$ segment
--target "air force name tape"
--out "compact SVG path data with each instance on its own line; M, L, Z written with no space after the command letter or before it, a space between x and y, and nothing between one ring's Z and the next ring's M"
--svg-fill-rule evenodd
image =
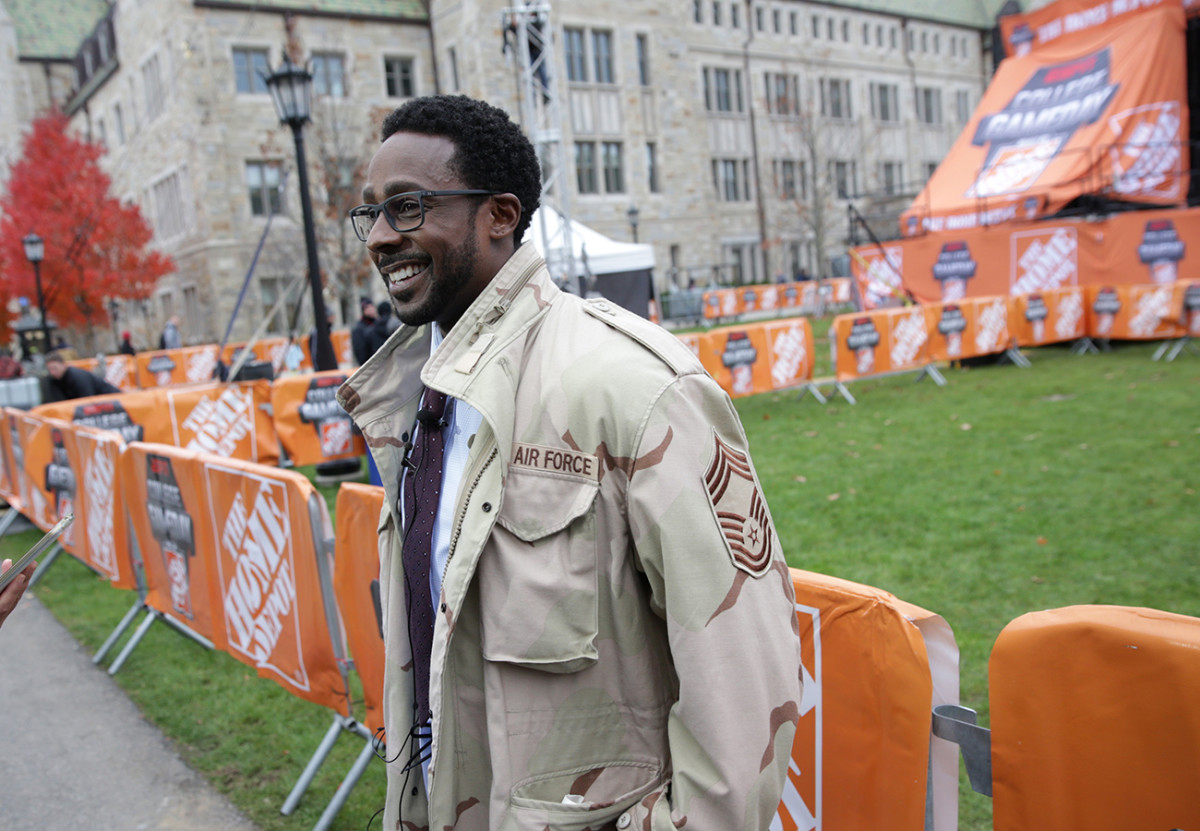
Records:
M599 481L600 465L596 456L575 450L518 443L514 443L511 465L517 467L571 475L584 477L595 481Z

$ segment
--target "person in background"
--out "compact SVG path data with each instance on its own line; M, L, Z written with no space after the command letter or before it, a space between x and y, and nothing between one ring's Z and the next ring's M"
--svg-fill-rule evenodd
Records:
M401 322L393 313L393 309L389 301L377 306L377 318L372 326L367 339L367 347L370 354L374 354L400 326Z
M120 353L132 356L137 354L137 351L131 341L131 333L127 330L122 332L121 337L121 342L119 348Z
M387 116L352 223L381 277L402 327L339 389L338 400L357 423L376 459L386 493L379 528L388 790L383 827L393 828L766 831L780 803L801 703L800 647L791 578L732 401L678 337L602 298L587 300L559 291L532 243L521 243L541 196L541 179L534 147L504 111L468 97L439 95L411 100Z
M357 364L362 365L373 353L368 346L371 330L377 318L376 306L370 297L364 295L360 299L360 318L355 324L351 333L351 342L353 355Z
M182 347L182 341L179 326L180 318L176 315L171 315L168 319L160 336L159 348L164 350L169 349L177 349Z
M46 356L45 365L48 377L46 402L59 401L101 395L121 393L118 388L93 374L77 367L69 367L60 353L52 352Z
M22 574L14 578L0 593L0 627L14 609L27 587L37 565L35 561L28 565ZM0 566L0 574L6 573L12 566L12 559L4 559Z
M22 376L24 372L23 368L19 362L14 358L10 349L6 347L0 347L0 380L14 379Z

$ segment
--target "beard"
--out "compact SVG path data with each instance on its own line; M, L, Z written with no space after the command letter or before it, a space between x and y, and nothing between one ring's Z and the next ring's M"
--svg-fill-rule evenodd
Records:
M411 298L406 291L395 297L390 292L391 286L386 276L382 277L395 315L403 324L414 327L424 325L444 317L448 309L454 311L455 320L466 309L475 298L467 295L467 288L473 278L478 252L477 242L473 234L468 233L458 247L447 252L440 265L429 273L425 296L417 305L409 305Z

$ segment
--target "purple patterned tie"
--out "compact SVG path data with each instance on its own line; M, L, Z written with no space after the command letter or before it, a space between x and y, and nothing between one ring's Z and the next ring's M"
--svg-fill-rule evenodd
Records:
M429 692L430 665L434 626L434 611L430 587L432 538L437 516L442 478L444 441L441 429L447 401L445 394L426 388L422 397L417 417L418 426L403 478L403 504L406 529L402 544L402 564L405 574L409 633L413 656L418 725L426 723L430 717Z

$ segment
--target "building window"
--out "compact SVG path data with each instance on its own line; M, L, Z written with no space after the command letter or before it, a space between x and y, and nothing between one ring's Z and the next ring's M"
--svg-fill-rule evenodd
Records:
M145 99L145 107L146 117L149 122L162 113L164 107L165 99L160 70L158 55L152 55L142 66L142 76Z
M898 31L896 27L890 27L890 47L893 51L898 48Z
M119 102L113 103L113 121L116 138L118 145L124 145L126 138L121 106Z
M833 18L828 18L826 21L826 29L827 39L831 41L836 40L835 29L835 22Z
M596 168L596 146L594 142L575 142L574 150L577 179L577 189L580 194L595 194L599 192Z
M710 111L721 112L744 112L741 84L741 70L705 67L704 72L704 82L706 109Z
M736 29L741 27L740 16L740 9L736 2L731 4L730 8L731 26Z
M917 87L915 91L916 95L916 108L918 120L928 125L940 125L942 121L941 90L933 87Z
M754 8L755 18L755 30L762 33L765 29L765 11L760 5Z
M181 235L186 231L186 210L184 198L184 190L181 172L176 171L152 185L151 190L155 220L154 225L157 238L161 241L171 239Z
M612 49L612 33L608 31L592 31L592 38L593 53L595 72L595 81L599 83L610 84L614 83Z
M932 178L938 166L938 162L924 162L924 171L926 180Z
M287 281L284 277L260 277L259 282L262 310L264 316L273 309L285 290ZM287 332L287 308L281 308L276 310L269 320L267 326L267 332L274 334L282 334Z
M876 33L876 43L877 47L882 48L884 47L884 33L882 25L877 25L875 35Z
M965 124L970 118L971 114L970 93L965 90L958 90L956 93L956 113L959 124Z
M337 98L346 97L345 70L344 59L342 55L329 53L323 54L313 54L311 61L311 71L313 75L313 92L317 95L324 95Z
M602 142L601 146L604 187L606 193L621 193L625 192L623 169L623 148L621 142Z
M568 80L574 82L584 82L588 81L586 58L584 46L584 31L579 29L569 29L564 29L564 50Z
M831 177L837 197L844 199L852 198L857 194L856 173L856 161L836 160L831 163Z
M749 163L745 160L723 159L714 159L712 165L714 184L719 201L729 202L750 201L749 187Z
M865 46L869 46L870 42L870 25L867 23L862 23L862 44Z
M693 0L693 20L697 23L702 23L702 4L701 0Z
M811 16L811 23L812 37L815 39L820 39L820 18L816 15Z
M881 186L886 195L893 196L901 194L903 188L902 175L902 162L886 161L881 163L880 172Z
M448 48L448 60L451 78L452 91L458 92L460 89L460 83L457 62L457 56L455 47Z
M651 193L660 193L659 174L659 169L657 155L657 148L655 143L646 143L646 150L647 181L648 189Z
M713 20L712 21L714 26L721 26L721 4L718 0L714 0L712 7Z
M789 12L789 29L790 35L794 36L798 35L799 24L798 21L798 12Z
M106 125L103 118L96 118L96 134L98 142L103 146L107 148L107 138Z
M639 81L640 85L645 86L650 85L650 73L648 49L648 39L646 35L642 34L638 34L635 41L636 45L638 73Z
M393 98L409 98L414 96L414 83L413 62L410 58L384 57L385 80L387 96Z
M894 84L877 83L873 82L870 85L871 116L875 121L895 123L900 121L900 116L898 102L898 86Z
M792 160L778 160L776 164L776 174L779 197L784 200L794 200L798 198L797 175L796 162Z
M782 33L782 24L781 11L775 8L772 12L772 23L773 33L777 35Z
M236 92L246 94L264 94L269 92L264 78L270 74L267 49L233 48L233 62Z
M200 331L207 327L202 324L201 313L201 307L199 303L197 290L195 286L187 286L183 288L183 298L184 316L188 329L192 331Z
M846 79L821 79L820 83L821 101L821 114L827 117L837 119L852 119L850 81Z
M766 73L766 95L769 113L780 115L799 115L798 76L778 73Z
M282 195L280 189L280 167L276 162L248 161L246 165L246 178L252 216L265 216L282 212Z

